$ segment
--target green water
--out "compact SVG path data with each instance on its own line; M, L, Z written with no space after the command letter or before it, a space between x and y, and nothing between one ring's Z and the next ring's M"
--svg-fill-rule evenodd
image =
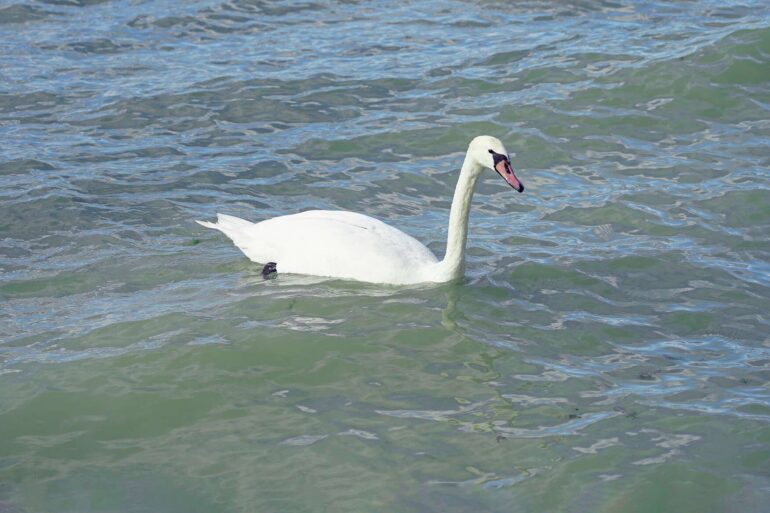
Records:
M0 5L0 512L623 512L767 512L770 499L770 12L764 2L416 2L408 4L371 2L49 1ZM493 174L479 184L471 214L466 279L456 284L396 288L281 274L269 281L223 236L193 223L221 212L255 220L313 208L348 209L374 216L399 227L443 256L450 196L469 140L482 133L503 139L527 192L516 195Z

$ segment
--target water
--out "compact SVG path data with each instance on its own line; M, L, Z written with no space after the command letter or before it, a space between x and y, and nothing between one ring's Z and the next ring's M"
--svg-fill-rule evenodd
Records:
M770 7L764 2L342 2L11 0L0 5L0 512L272 511L329 512L766 512L770 498L770 177ZM402 228L443 255L449 202L467 142L480 133L503 139L527 191L516 195L491 172L478 188L471 217L467 279L453 285L395 288L285 275L268 282L222 235L192 223L222 212L257 220L310 208L350 209L378 217Z

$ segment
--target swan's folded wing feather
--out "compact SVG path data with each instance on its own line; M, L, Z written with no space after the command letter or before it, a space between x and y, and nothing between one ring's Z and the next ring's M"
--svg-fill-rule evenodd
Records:
M361 214L339 211L309 211L275 218L254 224L238 218L220 215L217 224L209 223L203 225L223 231L252 261L260 263L277 262L278 272L318 275L385 283L413 282L426 265L436 264L437 260L430 250L409 235L376 219Z

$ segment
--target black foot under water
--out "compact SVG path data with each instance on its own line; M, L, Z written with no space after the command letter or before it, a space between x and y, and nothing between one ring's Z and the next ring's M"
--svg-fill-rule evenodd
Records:
M268 262L263 268L262 273L261 273L264 279L274 278L277 274L277 264L274 262Z

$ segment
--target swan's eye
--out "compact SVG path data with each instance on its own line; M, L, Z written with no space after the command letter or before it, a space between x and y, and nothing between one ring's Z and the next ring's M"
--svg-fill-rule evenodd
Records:
M508 156L497 153L493 150L489 148L489 152L493 157L493 161L495 166L502 161L509 163L510 161Z

